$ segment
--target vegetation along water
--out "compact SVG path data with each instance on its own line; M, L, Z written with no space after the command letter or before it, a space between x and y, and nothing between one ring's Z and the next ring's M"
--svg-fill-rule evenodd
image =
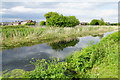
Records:
M2 31L1 29L2 34L2 38L0 38L2 42L2 49L11 48L23 46L29 46L34 44L43 43L50 42L48 43L54 42L58 42L62 40L67 40L69 38L74 38L80 36L78 37L83 36L92 35L106 32L111 31L117 30L117 27L104 27L100 26L96 27L63 27L65 28L59 27L34 27L36 28L32 27L22 26L23 27L19 26L13 26L12 28L6 27L2 27Z
M52 58L52 59L46 61L45 59L39 60L35 60L35 62L31 61L31 63L35 65L36 67L33 71L15 70L9 72L3 75L3 77L8 77L8 76L6 75L12 74L9 77L14 78L14 77L31 78L118 78L118 42L120 38L119 39L119 35L118 37L119 32L114 32L116 33L111 34L106 37L102 38L102 40L98 43L95 44L91 46L87 46L87 47L80 51L76 51L70 55L70 56L66 58L64 62L60 62L59 59Z
M95 44L89 45L81 50L77 50L72 53L67 57L66 57L64 61L60 61L59 58L51 58L47 60L46 60L42 58L42 60L33 58L33 59L29 62L35 66L34 70L28 71L26 71L22 69L14 69L10 71L3 72L3 78L54 78L118 78L118 47L119 35L119 31L105 37L101 39L101 41ZM50 12L43 15L46 19L46 21L41 21L40 26L38 27L30 27L31 24L32 26L36 24L36 22L32 23L27 23L24 25L20 24L15 26L11 25L12 26L4 26L6 25L1 26L0 33L2 33L0 40L2 43L1 49L9 49L18 47L31 46L37 44L45 43L50 46L51 46L51 48L57 51L63 50L65 48L69 46L74 46L79 42L77 38L79 37L91 35L96 36L96 35L100 35L106 32L114 31L118 30L117 24L114 26L106 22L102 19L101 20L93 19L90 23L86 23L87 26L81 26L79 20L74 16L64 16L55 12ZM73 40L75 41L70 41ZM13 54L12 57L14 56Z

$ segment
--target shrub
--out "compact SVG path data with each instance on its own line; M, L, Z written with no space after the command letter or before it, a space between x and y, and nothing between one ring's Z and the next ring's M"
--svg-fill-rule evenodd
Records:
M40 26L42 26L46 25L45 21L41 21L40 24Z
M93 19L90 23L90 25L104 25L104 21L101 17L101 20Z
M105 23L103 24L108 26L110 24L105 22Z
M28 26L32 25L35 25L35 23L27 23L23 25L30 25Z
M119 24L115 23L111 23L110 25L113 26L117 26Z
M99 20L95 19L93 19L90 23L90 25L99 25Z

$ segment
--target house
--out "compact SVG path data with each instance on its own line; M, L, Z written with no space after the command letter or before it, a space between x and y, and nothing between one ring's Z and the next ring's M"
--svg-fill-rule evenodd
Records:
M26 21L21 21L9 22L4 22L0 23L4 26L9 25L23 25L27 23L34 23L35 24L37 22L30 20L24 20Z
M29 20L24 20L26 21L22 21L21 24L22 25L26 24L27 23L34 23L35 25L35 21Z
M19 21L17 22L13 22L12 25L21 25L21 22Z

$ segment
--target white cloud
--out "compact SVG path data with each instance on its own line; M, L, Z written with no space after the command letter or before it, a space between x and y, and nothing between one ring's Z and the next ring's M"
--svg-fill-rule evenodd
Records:
M18 18L2 18L2 20L7 21L14 21L12 22L17 21L22 21L24 19Z
M101 10L99 16L102 17L115 15L118 15L118 10L108 9L110 10Z
M32 11L32 8L26 8L23 6L19 6L11 8L11 11L18 12L27 12Z
M8 9L0 9L0 14L4 14L7 10Z
M118 13L117 9L118 10L116 7L118 6L116 6L117 4L114 5L114 4L107 5L110 3L95 3L97 2L91 3L86 2L80 3L81 2L77 3L56 3L52 4L54 5L54 7L48 6L44 3L45 4L43 8L42 7L43 6L39 4L44 4L42 3L31 3L33 2L27 4L26 2L23 6L18 6L20 5L11 8L9 9L2 9L2 12L0 12L1 13L5 14L6 12L8 15L8 11L10 13L28 13L28 16L30 12L31 13L34 15L36 13L40 14L41 13L46 13L51 11L54 12L59 12L57 13L62 14L68 16L72 15L77 17L79 19L83 21L87 21L85 22L89 21L88 22L92 20L90 19L96 18L101 19L99 18L103 18L107 21L109 21L114 22L118 20L114 17L117 17ZM35 8L33 8L34 4L35 6L37 5L38 7ZM26 5L31 5L31 7L27 7ZM39 6L41 6L40 8Z
M12 0L12 2L118 2L120 0ZM11 0L2 0L2 2L11 2Z

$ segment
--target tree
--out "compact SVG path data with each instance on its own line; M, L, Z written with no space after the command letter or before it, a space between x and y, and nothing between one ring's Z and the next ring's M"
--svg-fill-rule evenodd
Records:
M104 25L104 21L101 17L101 20L93 19L90 23L90 25Z
M69 17L65 16L61 15L63 14L59 15L58 13L54 12L48 12L50 13L46 13L44 16L46 17L46 26L50 26L61 27L71 27L75 26L79 24L79 20L75 18L77 17L73 16L67 16Z
M100 21L96 19L93 19L90 23L90 25L99 25L100 23Z
M47 13L43 16L47 19L52 17L53 16L59 16L59 14L55 12L49 12Z
M101 20L99 22L100 25L104 25L104 21L102 17Z

